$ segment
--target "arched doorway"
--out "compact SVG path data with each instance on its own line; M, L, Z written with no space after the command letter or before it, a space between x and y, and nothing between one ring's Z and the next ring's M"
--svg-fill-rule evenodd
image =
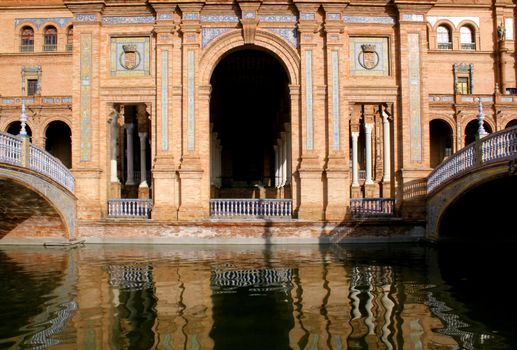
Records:
M20 121L14 121L7 126L6 131L8 133L16 136L20 134L21 126L21 125ZM28 136L32 139L32 132L31 128L27 125L26 126L26 131Z
M517 126L517 119L514 119L510 121L506 124L505 129L512 127Z
M71 168L71 131L69 127L65 122L59 121L53 121L47 126L45 134L46 141L45 142L45 150L60 160L66 167Z
M477 132L479 127L479 125L478 120L474 119L467 124L464 135L465 135L465 146L466 146L475 141ZM484 128L487 133L492 133L492 129L490 125L485 121L483 123Z
M211 144L211 198L291 198L290 181L291 148L290 127L290 101L287 74L280 61L266 50L252 49L237 49L226 55L214 69L211 79L212 92L210 102Z
M450 126L446 121L439 119L431 120L429 125L430 141L430 164L433 169L442 162L444 158L449 157L452 153L452 142L453 134L452 130Z

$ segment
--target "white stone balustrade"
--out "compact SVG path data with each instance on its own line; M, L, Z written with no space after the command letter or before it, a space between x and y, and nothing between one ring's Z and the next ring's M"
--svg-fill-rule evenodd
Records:
M494 162L515 159L517 156L517 127L513 127L489 135L467 146L453 155L441 164L428 176L427 183L427 193L430 193L448 181L459 176L467 171L471 171L478 166L482 166L489 163ZM476 154L480 154L480 160L476 159Z
M117 218L149 218L151 213L152 205L152 199L109 199L108 202L108 217Z
M0 162L3 162L15 165L21 165L22 143L20 139L15 136L8 134L4 133L0 133Z
M0 162L26 167L36 172L44 175L63 186L71 192L74 192L74 179L72 174L68 168L62 164L62 162L44 150L31 144L24 146L22 138L5 133L0 132Z
M353 217L370 217L389 216L393 216L394 212L395 200L392 198L360 198L358 199L351 199L350 206L351 213Z
M292 199L210 199L210 215L213 217L270 217L291 217L292 213Z
M68 168L62 164L60 160L54 157L45 151L31 144L30 147L30 154L29 167L33 170L46 175L72 192L74 191L74 180L73 176Z

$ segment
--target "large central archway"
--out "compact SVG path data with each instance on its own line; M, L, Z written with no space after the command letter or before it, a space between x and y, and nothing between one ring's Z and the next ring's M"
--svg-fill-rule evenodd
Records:
M289 80L284 67L278 59L266 50L256 48L251 49L242 47L233 50L220 60L213 72L211 79L212 92L210 100L211 144L211 178L212 198L290 198L290 170L291 156Z

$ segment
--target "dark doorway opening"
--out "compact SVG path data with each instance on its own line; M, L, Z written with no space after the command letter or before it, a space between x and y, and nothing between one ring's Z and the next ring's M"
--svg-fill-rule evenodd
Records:
M429 126L430 136L430 157L431 167L434 168L440 164L444 159L452 154L452 130L448 123L443 120L437 119L431 121Z
M222 59L215 69L211 79L212 91L210 105L211 137L211 177L213 198L267 198L290 197L290 172L283 167L290 167L290 103L287 73L279 60L268 52L254 49L241 49L232 52Z
M60 160L67 168L71 168L71 131L69 127L65 122L59 121L52 121L47 127L45 135L46 139L45 146L45 150Z

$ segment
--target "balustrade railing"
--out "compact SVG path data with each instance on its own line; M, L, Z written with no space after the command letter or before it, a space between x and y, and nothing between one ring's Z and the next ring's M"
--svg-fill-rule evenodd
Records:
M9 134L1 133L0 136L0 162L3 162L15 165L21 165L22 143L20 139L14 136Z
M489 135L467 146L453 155L437 167L427 178L427 193L431 192L449 180L475 168L493 162L515 159L517 156L517 127L513 127Z
M391 198L354 198L356 199L351 199L350 206L352 217L381 217L392 216L394 215L395 199Z
M482 164L513 158L517 155L517 127L514 127L504 130L504 132L491 134L482 139L481 152L481 160Z
M152 207L152 199L109 199L108 202L108 216L114 218L150 218L151 211Z
M24 139L7 133L0 132L0 162L3 162L25 167L47 176L72 192L74 192L74 179L72 174L68 168L62 164L60 160L56 158L44 150L28 143L28 138Z
M29 166L31 169L44 174L51 178L72 192L74 191L74 179L69 169L61 163L62 162L45 151L31 144L30 147L30 155Z
M291 217L292 213L292 199L210 199L210 215L213 217L255 217L259 218L266 217Z

